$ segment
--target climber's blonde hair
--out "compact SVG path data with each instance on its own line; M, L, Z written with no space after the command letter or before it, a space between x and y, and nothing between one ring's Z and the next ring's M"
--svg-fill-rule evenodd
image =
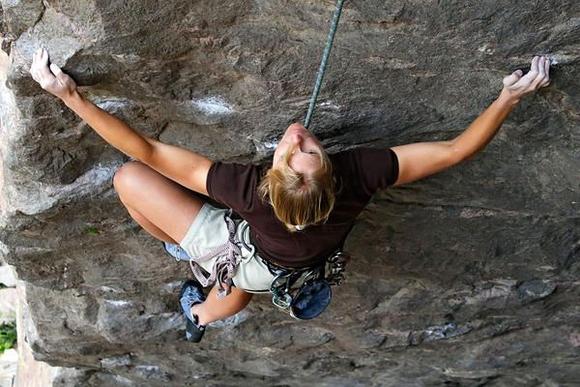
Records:
M259 192L264 200L268 201L272 206L276 217L292 232L299 230L306 226L321 223L327 220L334 206L335 198L332 164L327 154L321 150L317 150L321 165L315 172L308 174L297 172L290 167L289 160L296 146L287 151L283 158L276 167L269 168L259 186Z

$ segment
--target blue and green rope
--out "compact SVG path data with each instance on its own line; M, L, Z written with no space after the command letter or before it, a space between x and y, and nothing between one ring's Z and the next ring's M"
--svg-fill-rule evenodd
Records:
M310 100L308 111L305 120L304 125L307 129L311 122L315 109L317 99L319 94L326 68L328 59L333 45L334 38L338 25L343 6L344 0L337 0L336 6L330 30L327 39L322 58L318 71L315 86L312 94Z

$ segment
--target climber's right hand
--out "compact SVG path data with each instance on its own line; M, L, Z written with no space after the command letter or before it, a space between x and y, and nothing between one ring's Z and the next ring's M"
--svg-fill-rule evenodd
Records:
M48 51L44 48L40 48L35 52L30 70L32 77L45 90L59 98L64 100L73 95L77 86L74 80L68 75L63 72L57 65L53 63L49 65L49 56Z

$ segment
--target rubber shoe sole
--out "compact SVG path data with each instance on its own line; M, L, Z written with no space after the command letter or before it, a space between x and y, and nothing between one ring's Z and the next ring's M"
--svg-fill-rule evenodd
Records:
M202 286L197 281L191 280L187 280L183 285L180 292L179 299L181 311L186 320L186 339L191 342L200 342L205 332L205 326L197 324L197 318L191 312L191 307L196 304L201 303L205 301L205 297Z

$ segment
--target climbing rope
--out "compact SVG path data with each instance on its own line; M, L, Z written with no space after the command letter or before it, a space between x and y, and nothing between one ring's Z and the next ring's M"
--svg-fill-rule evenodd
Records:
M314 89L311 97L307 114L305 120L304 126L308 128L313 116L318 95L320 90L325 72L328 59L333 44L334 36L336 32L343 5L345 0L337 0L336 6L334 14L323 55L318 71Z

